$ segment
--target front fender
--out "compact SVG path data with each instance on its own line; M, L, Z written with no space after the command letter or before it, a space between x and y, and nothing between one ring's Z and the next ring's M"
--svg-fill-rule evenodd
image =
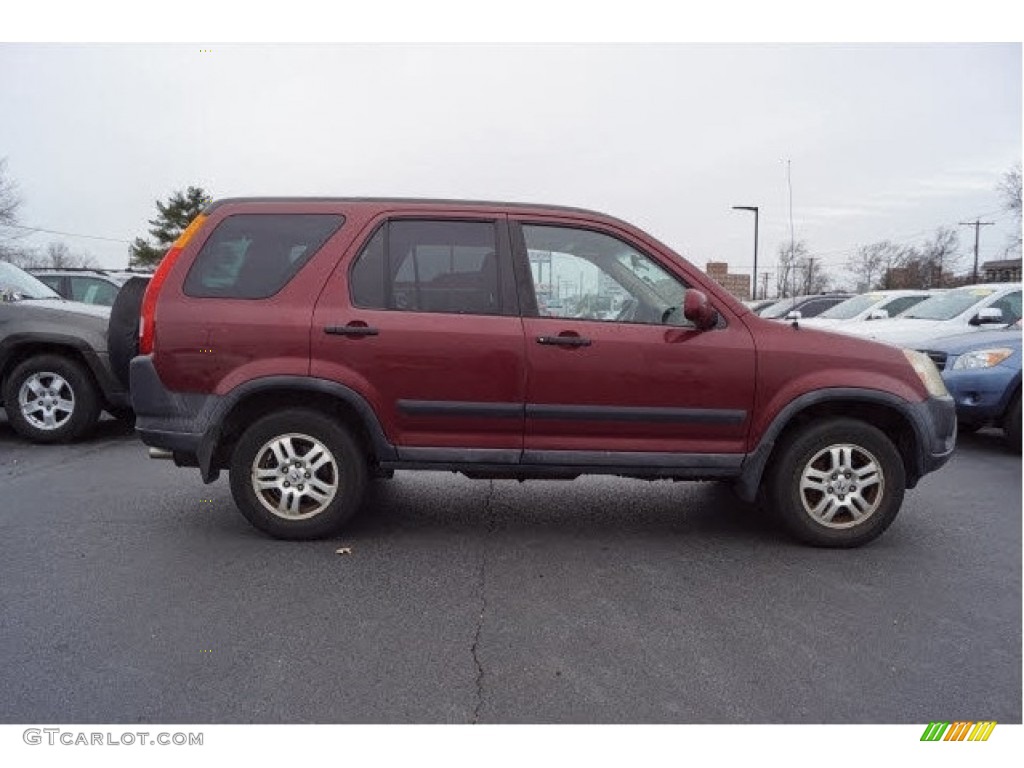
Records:
M919 477L941 466L951 455L955 442L956 427L955 408L951 397L908 401L888 392L865 388L833 387L803 394L793 399L780 409L765 429L756 447L746 455L737 484L737 493L745 501L752 502L756 497L769 458L782 431L802 412L811 407L828 402L856 402L886 406L896 411L910 423L914 431L914 451L908 473L908 487L913 487Z

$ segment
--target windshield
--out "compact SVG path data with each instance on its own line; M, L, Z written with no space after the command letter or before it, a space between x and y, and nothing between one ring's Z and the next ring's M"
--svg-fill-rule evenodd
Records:
M761 317L773 319L785 316L798 301L794 298L788 298L771 305L760 313Z
M38 299L61 298L58 294L36 278L17 267L7 262L0 262L0 301L14 301L22 299Z
M963 288L950 291L927 299L914 307L909 311L900 318L931 320L948 320L958 316L993 294L996 290L989 288Z
M845 320L855 317L876 304L880 303L885 297L880 294L865 294L860 296L856 296L838 304L826 311L818 315L819 318Z

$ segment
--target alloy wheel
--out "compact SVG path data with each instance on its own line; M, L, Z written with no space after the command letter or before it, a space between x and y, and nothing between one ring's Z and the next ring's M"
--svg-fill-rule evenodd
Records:
M862 447L851 444L837 444L826 447L814 455L801 472L799 492L804 511L817 523L829 528L842 529L862 524L880 507L885 489L885 479L880 463L875 456Z
M340 475L336 459L324 443L306 434L290 433L275 437L265 443L256 454L251 470L251 483L256 496L264 507L274 515L289 520L308 519L324 511L331 503L339 491Z
M40 371L29 376L20 387L18 397L21 414L32 427L47 432L59 429L65 425L72 416L75 406L75 394L67 380L58 374L50 371Z

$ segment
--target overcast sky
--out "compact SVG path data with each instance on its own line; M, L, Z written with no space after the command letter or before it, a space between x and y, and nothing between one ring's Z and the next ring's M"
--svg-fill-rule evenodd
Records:
M938 227L977 218L997 222L981 232L981 260L1000 257L1014 225L995 190L1001 176L1021 155L1021 48L1020 44L704 45L214 45L208 54L195 45L0 45L0 152L23 197L22 224L127 241L145 233L155 200L194 183L217 197L243 195L429 196L544 202L593 208L627 219L655 235L702 268L708 260L726 260L737 270L751 270L753 217L730 206L761 206L761 268L774 266L778 246L789 239L786 159L791 160L794 230L837 275L857 246L883 239L917 243ZM41 234L27 241L39 245L61 239L107 266L126 266L128 244ZM973 244L973 229L959 227L966 269Z

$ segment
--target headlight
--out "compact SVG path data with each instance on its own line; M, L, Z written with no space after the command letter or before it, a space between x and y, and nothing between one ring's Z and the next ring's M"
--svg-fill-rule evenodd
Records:
M987 349L972 351L958 357L953 366L953 370L985 368L989 368L999 364L1013 354L1013 350L1008 348L992 348Z
M939 372L932 360L926 354L914 350L904 349L903 351L907 359L924 384L929 394L934 397L941 397L948 396L948 392Z

